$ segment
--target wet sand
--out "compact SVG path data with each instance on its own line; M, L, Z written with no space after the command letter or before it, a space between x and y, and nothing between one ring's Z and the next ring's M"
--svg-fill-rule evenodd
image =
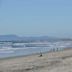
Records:
M42 57L39 56L39 54L32 55L23 57L18 57L14 58L16 57L12 58L0 59L0 72L72 72L72 49L68 49L63 51L57 52L44 53Z

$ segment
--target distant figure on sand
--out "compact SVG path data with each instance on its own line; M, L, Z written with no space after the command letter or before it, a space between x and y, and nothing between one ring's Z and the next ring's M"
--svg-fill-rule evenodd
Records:
M38 57L42 57L42 55L43 57L42 52L40 52L40 56Z

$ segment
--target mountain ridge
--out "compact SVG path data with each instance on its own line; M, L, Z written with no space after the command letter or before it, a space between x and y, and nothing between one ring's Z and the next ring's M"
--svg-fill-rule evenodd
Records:
M72 40L71 38L60 38L47 36L36 36L38 37L34 36L28 36L30 37L22 36L23 37L16 35L0 35L0 41L15 41L19 40L20 41L38 41L36 40L45 41L51 41L64 40Z

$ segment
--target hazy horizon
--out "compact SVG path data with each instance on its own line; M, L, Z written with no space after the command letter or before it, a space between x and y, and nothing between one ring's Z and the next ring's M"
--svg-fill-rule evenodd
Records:
M46 36L61 37L72 38L72 31L71 33L72 29L72 0L0 0L0 35L13 35L11 34L22 36Z

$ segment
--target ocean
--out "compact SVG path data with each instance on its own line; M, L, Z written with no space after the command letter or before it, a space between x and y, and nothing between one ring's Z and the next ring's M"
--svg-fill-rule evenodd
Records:
M16 56L20 56L33 54L43 52L56 51L61 51L65 49L63 48L70 48L71 47L72 49L72 41L70 42L58 42L45 44L48 46L43 47L45 46L41 44L41 48L40 46L38 47L39 46L35 47L37 46L33 47L19 47L13 48L15 47L8 47L10 46L7 47L3 46L5 47L0 46L0 58L12 57Z

